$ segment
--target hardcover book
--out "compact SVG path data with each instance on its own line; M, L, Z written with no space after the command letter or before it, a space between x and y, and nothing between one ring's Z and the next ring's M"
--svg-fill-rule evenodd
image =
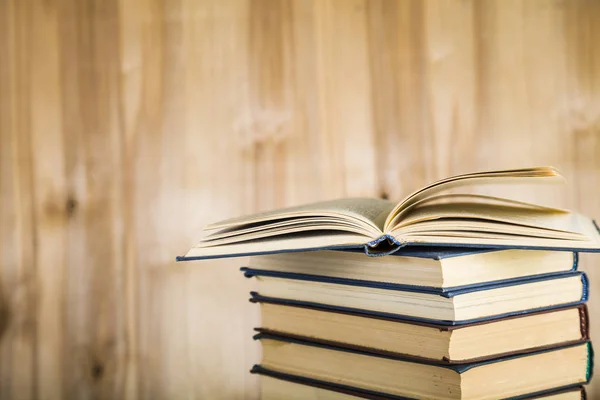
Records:
M388 355L401 354L408 359L412 358L439 364L461 364L535 351L553 347L587 341L589 336L589 329L587 309L585 305L566 307L475 323L451 326L371 316L355 312L330 311L313 307L283 305L260 301L262 321L259 332L288 337L372 353Z
M556 389L579 386L588 382L593 371L592 348L589 342L485 361L459 365L437 365L405 359L401 356L377 355L360 351L272 335L258 334L254 338L261 341L263 349L263 364L254 367L252 372L279 378L317 384L336 385L372 394L400 398L450 400L456 399L467 400L500 399L505 398L518 399Z
M571 272L546 276L536 276L514 281L497 282L489 284L460 287L451 289L409 286L376 282L351 280L316 276L310 276L272 271L264 271L242 268L247 277L255 277L258 281L258 292L250 293L255 301L268 301L272 303L306 306L312 306L335 311L351 312L447 325L457 325L554 308L558 306L573 305L586 302L588 293L587 277L581 272Z
M255 368L252 373L260 374L261 390L261 400L360 400L364 399L375 400L405 400L405 397L388 395L332 383L323 382L282 374L272 373L268 375L261 373L261 368ZM521 396L512 399L531 400L586 400L586 393L584 387L576 386L536 393L531 395Z
M456 246L460 247L554 249L577 251L600 251L600 235L596 225L591 219L574 212L536 204L526 203L507 198L486 196L471 193L475 187L482 185L544 183L563 182L558 171L550 167L532 168L464 174L441 180L414 192L398 203L380 199L356 198L335 200L261 213L227 220L207 226L202 240L178 260L183 260L263 254L277 252L362 248L368 255L382 255L394 253L407 246Z
M299 275L337 278L360 281L383 282L401 285L428 287L444 289L518 279L529 276L553 274L577 270L578 254L572 252L545 250L520 250L516 249L502 250L443 248L413 248L390 257L366 257L362 252L352 251L321 251L282 253L250 257L247 265L248 269L265 272L269 271Z

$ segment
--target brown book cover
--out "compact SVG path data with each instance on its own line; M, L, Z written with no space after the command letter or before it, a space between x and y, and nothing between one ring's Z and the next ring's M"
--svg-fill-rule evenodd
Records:
M477 325L482 325L510 319L525 318L531 316L571 309L578 309L580 317L580 328L581 336L578 340L558 343L550 345L533 347L517 351L495 354L489 356L467 359L463 360L437 359L426 358L412 355L402 355L403 358L408 360L412 359L416 361L424 361L431 364L454 365L465 364L484 361L492 359L520 354L525 354L582 342L589 340L589 335L588 312L585 304L580 304L575 306L559 307L549 310L534 312L529 312L524 314L470 323L456 326L440 325L418 321L401 320L380 316L376 316L354 312L328 309L322 309L317 306L299 305L290 305L285 305L285 307L297 307L350 315L354 315L362 317L395 321L400 323L411 324L435 328L441 331L454 331ZM379 349L311 337L306 337L264 328L254 328L257 332L317 343L375 354L387 356L397 357L399 354ZM263 303L270 303L270 301L251 299L252 302Z

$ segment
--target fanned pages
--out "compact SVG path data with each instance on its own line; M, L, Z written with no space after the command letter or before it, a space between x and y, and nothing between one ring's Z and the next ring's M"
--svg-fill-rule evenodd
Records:
M327 201L239 217L208 225L203 239L179 260L283 252L364 247L368 255L385 255L399 250L403 247L419 245L500 248L520 248L557 249L579 251L600 251L600 235L594 221L575 212L502 198L467 193L478 185L560 183L565 181L553 167L532 168L472 173L448 178L434 183L413 193L398 203L380 199L354 198Z

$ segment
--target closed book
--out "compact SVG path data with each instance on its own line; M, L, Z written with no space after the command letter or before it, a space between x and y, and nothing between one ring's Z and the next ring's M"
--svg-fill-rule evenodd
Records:
M365 399L374 400L398 400L406 398L367 391L333 383L321 382L300 377L291 376L286 374L262 374L260 368L256 368L252 372L260 374L261 400L361 400ZM524 400L586 400L586 393L584 387L580 386L561 388L519 397L518 398Z
M263 348L263 357L261 365L253 367L253 372L275 377L297 379L318 384L334 384L368 393L398 398L452 400L518 399L556 389L579 386L588 382L593 372L593 356L590 342L582 343L485 361L459 365L440 365L407 359L400 355L396 356L377 354L272 335L258 334L255 339L260 340Z
M573 306L474 323L451 326L372 316L355 312L332 311L316 307L284 305L267 302L260 302L262 318L261 328L255 329L260 332L372 353L391 355L401 354L408 358L420 359L431 363L450 364L461 364L501 357L586 341L589 336L589 329L587 309L585 305Z
M421 287L345 279L256 270L248 268L241 268L247 277L255 277L258 281L258 293L252 293L254 300L283 304L314 306L339 311L358 312L380 316L387 316L446 325L455 325L549 309L559 306L579 304L587 300L588 290L587 278L583 272L570 272L546 276L538 276L481 285L472 285L449 289L441 288Z
M524 277L573 271L577 269L578 253L550 250L522 250L516 249L502 250L443 248L438 247L430 248L413 247L386 257L366 257L362 252L352 251L321 251L282 253L251 257L246 266L253 270L268 271L304 275L389 283L436 288L450 288L523 278Z

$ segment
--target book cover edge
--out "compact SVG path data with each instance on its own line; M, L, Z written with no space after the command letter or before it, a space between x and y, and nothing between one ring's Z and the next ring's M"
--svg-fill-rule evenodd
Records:
M380 317L406 321L413 321L431 324L442 325L452 327L481 322L496 320L516 316L524 315L547 310L553 310L559 308L580 305L584 303L580 301L520 311L506 313L487 317L456 321L446 320L439 320L408 316L404 315L353 308L334 306L325 304L268 297L260 295L258 292L253 291L249 293L252 297L251 301L267 301L276 304L289 305L306 306L328 311L340 311L350 313L357 313Z
M586 372L587 382L591 378L593 371L593 352L591 344L589 340L566 344L559 345L526 354L521 353L499 358L458 365L440 364L434 364L420 360L408 359L403 355L397 354L393 355L376 353L370 353L360 350L341 347L328 344L324 344L306 340L264 333L258 333L253 336L253 340L273 340L281 342L313 347L322 348L327 350L351 353L360 355L416 364L433 366L452 370L460 374L464 373L472 369L482 366L506 361L526 357L531 357L536 355L565 349L580 346L587 346L588 356L588 360L586 368Z
M463 294L519 285L565 278L578 275L582 275L583 287L582 301L588 298L588 282L584 272L571 270L561 272L528 276L523 277L448 288L440 288L424 286L406 285L392 283L362 280L358 279L340 278L316 275L298 273L256 269L248 267L241 267L240 269L248 279L257 276L313 282L362 287L367 287L377 289L438 295L443 297L450 298Z
M266 368L259 364L255 364L249 372L252 374L264 375L272 378L312 387L355 396L361 398L377 400L414 400L407 397L390 394L385 393L339 383L325 381L313 378L305 377L277 371ZM522 395L505 399L503 400L532 400L542 398L546 396L575 391L580 391L582 394L582 399L585 400L585 389L579 384L573 384Z

